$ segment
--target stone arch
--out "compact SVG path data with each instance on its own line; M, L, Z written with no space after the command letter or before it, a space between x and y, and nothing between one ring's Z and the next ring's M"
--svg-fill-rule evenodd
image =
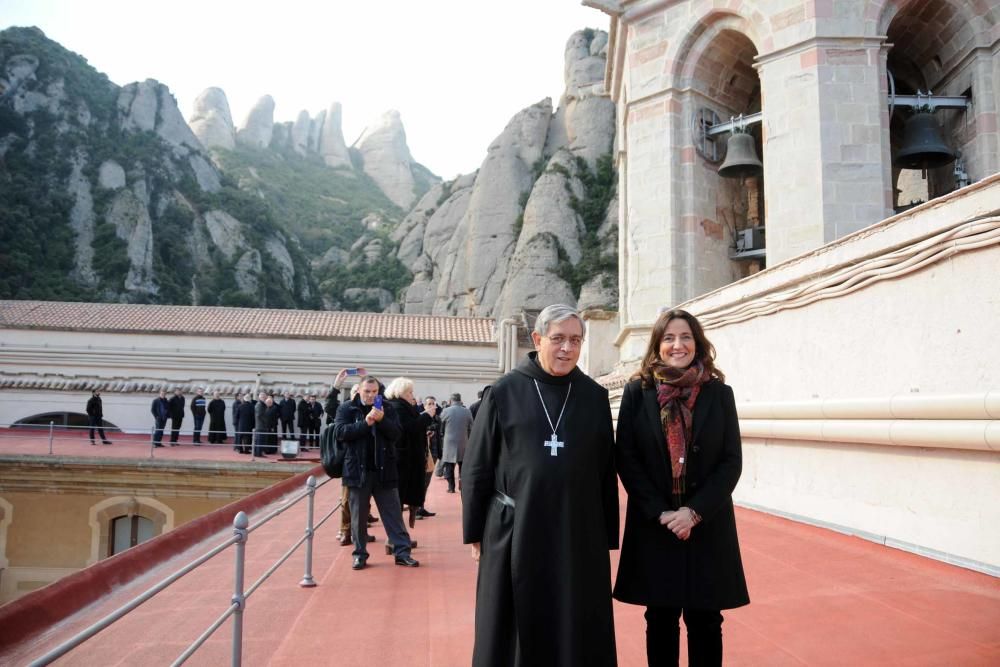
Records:
M8 501L0 496L0 571L7 569L9 565L9 560L6 556L6 550L8 529L13 520L13 505Z
M872 4L874 11L878 15L876 35L887 35L889 27L897 16L905 10L932 3L943 5L949 5L952 11L960 14L963 20L969 22L975 31L983 39L975 46L988 46L988 42L992 28L1000 22L1000 6L985 0L969 0L962 2L954 0L874 0Z
M92 505L89 511L89 524L91 528L91 545L90 556L87 561L87 565L91 565L107 557L106 550L109 541L111 520L119 516L137 514L153 521L156 534L162 534L174 528L174 510L158 500L143 496L114 496Z
M759 55L761 51L762 39L760 33L766 23L765 19L754 10L753 15L758 17L759 23L755 23L743 16L729 11L711 10L695 20L694 26L668 55L666 62L669 69L670 86L677 88L689 87L695 79L696 67L708 48L722 32L731 31L742 35L748 39Z

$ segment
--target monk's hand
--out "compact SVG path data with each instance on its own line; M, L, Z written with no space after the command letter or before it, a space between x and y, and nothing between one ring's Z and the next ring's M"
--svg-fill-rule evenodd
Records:
M473 559L477 562L479 562L481 553L481 543L477 542L471 544L471 554Z
M694 511L687 507L683 507L676 511L666 525L680 540L687 540L690 536L691 531L698 521L698 517Z
M673 519L676 512L670 511L665 511L660 514L658 520L661 525L667 527L670 521Z

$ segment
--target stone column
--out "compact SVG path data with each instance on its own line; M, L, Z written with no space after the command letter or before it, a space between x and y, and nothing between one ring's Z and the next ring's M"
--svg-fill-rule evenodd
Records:
M763 56L758 63L764 110L764 160L768 267L875 223L891 214L891 173L888 167L888 132L884 110L884 58L881 39L859 38L818 38Z

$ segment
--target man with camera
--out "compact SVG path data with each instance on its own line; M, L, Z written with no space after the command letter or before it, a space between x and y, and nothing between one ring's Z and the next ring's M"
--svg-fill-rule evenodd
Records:
M403 434L390 405L383 405L380 382L373 375L361 377L358 394L354 399L339 405L334 423L335 438L346 446L342 483L350 489L351 531L354 548L352 569L359 570L365 568L368 557L367 545L368 541L367 525L369 500L374 497L390 544L394 545L395 564L408 567L417 567L420 563L410 556L411 541L403 520L400 501L397 489L398 477L395 443Z

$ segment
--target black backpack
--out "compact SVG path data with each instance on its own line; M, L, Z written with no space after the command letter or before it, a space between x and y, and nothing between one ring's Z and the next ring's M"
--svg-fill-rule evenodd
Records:
M346 448L343 443L337 441L335 437L333 424L327 424L323 426L320 436L321 463L327 475L332 478L341 478L343 474L343 467Z

